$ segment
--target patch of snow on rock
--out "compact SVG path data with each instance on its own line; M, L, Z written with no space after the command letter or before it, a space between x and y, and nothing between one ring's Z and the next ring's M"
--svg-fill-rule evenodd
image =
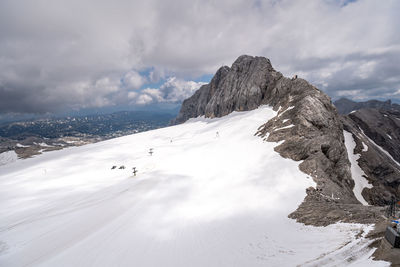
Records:
M365 152L369 151L368 150L368 146L363 142L362 143L363 147L362 151Z
M294 108L295 108L295 106L291 106L289 107L281 112L280 112L278 116L280 116L284 113Z
M19 143L18 144L17 142L16 147L21 148L26 148L31 146L29 146L23 145Z
M372 188L372 184L371 186L364 176L366 176L364 172L360 167L357 160L360 158L360 154L354 154L354 150L356 146L356 144L353 137L351 133L343 130L345 139L345 144L347 151L349 160L351 164L351 171L352 177L355 183L355 185L353 189L354 194L358 201L362 203L364 205L368 205L368 204L363 197L361 193L364 188Z
M291 128L295 126L296 125L291 124L291 125L286 126L279 128L273 130L275 131L279 131L279 130Z
M43 142L42 142L37 145L40 145L42 147L52 147L52 146L47 144Z

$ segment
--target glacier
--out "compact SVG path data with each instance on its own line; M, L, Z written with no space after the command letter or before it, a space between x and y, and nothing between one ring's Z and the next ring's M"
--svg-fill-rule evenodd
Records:
M234 112L221 118L210 119L202 117L193 119L183 124L122 137L88 145L49 152L29 159L16 161L0 167L0 266L293 266L297 265L310 266L324 265L387 266L388 263L370 260L374 250L367 246L373 241L364 237L372 229L371 225L337 223L326 227L316 227L303 225L287 217L303 200L306 195L306 188L316 185L312 179L298 169L299 162L283 158L273 150L277 143L268 142L254 135L259 127L277 114L269 107L263 106L255 110L244 112ZM134 167L138 170L136 176L131 172ZM151 148L154 152L151 156L148 152Z

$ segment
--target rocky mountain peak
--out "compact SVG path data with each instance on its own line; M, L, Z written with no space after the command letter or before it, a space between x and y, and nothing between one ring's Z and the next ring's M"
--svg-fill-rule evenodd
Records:
M207 117L220 117L228 114L233 111L241 111L254 109L261 105L267 91L272 88L276 81L283 77L280 73L275 71L272 66L269 59L262 57L255 57L246 55L242 55L233 63L231 67L224 66L219 69L209 84L203 86L191 97L184 101L180 112L174 123L181 123L191 118L203 115Z
M266 66L270 71L274 71L271 64L270 60L264 57L255 57L247 55L242 55L236 59L232 65L232 70L240 72L246 71L250 69L251 65L256 66Z

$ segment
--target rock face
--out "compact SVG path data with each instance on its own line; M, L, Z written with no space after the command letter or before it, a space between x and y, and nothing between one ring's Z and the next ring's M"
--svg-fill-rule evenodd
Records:
M255 109L261 104L266 97L266 93L273 90L278 80L283 77L281 73L275 71L272 66L269 60L263 57L253 57L244 55L239 57L233 64L231 68L224 66L219 69L209 84L203 86L191 97L183 102L181 110L174 123L182 123L188 119L202 115L209 117L220 117L228 114L234 111L241 111Z
M269 60L262 57L240 56L230 68L225 66L219 69L209 84L203 86L191 97L183 102L181 110L174 123L181 123L188 119L202 115L209 117L221 117L233 111L241 111L254 109L263 104L271 105L277 112L277 116L260 126L259 130L256 134L270 142L284 141L274 149L284 157L301 162L300 169L309 175L317 182L318 194L324 195L328 199L338 201L342 203L358 203L352 191L354 183L351 177L350 166L344 141L342 124L338 115L328 96L301 78L286 78L281 73L274 70Z
M341 117L345 130L351 132L356 143L356 145L354 153L361 155L358 161L359 166L364 171L369 182L373 184L373 189L364 188L362 194L369 204L378 205L386 205L390 203L392 197L400 198L400 112L381 109L362 109L347 115Z
M370 108L373 109L380 109L385 110L400 111L400 105L392 103L391 104L391 100L383 101L375 100L371 100L363 102L357 102L350 100L346 98L342 98L334 102L334 104L340 114L347 114L353 111Z

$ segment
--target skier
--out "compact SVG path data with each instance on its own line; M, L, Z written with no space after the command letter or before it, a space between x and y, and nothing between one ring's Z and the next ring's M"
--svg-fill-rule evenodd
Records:
M150 148L149 153L151 157L153 153L153 148Z
M137 172L136 167L131 168L133 169L133 173L135 177L136 175L136 174L138 171Z

